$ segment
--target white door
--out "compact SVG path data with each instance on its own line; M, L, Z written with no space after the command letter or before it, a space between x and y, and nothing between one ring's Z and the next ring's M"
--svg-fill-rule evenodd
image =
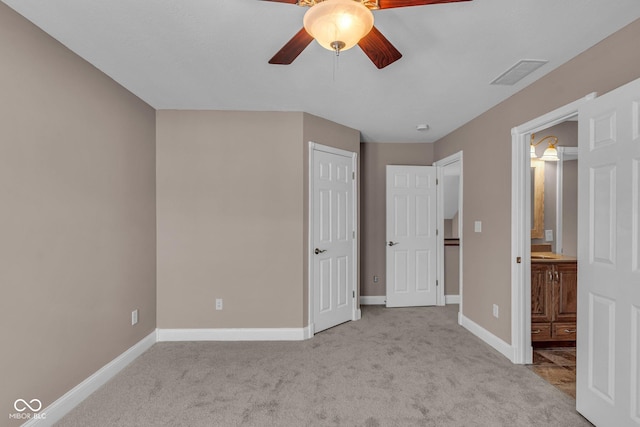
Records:
M436 166L387 166L386 225L387 242L386 259L387 268L386 277L386 307L392 307L436 305L437 300L436 279L437 275L436 196Z
M313 152L312 227L311 245L313 292L312 298L313 312L313 328L315 333L353 319L355 294L354 279L354 254L355 236L354 205L355 207L353 153L336 154L339 150L332 152L321 151L316 148Z
M577 381L577 410L597 426L640 426L640 157L640 79L584 104L579 111L579 195L578 294Z

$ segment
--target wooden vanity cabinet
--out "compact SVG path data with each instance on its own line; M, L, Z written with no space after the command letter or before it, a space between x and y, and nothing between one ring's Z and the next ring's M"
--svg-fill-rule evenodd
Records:
M531 267L531 304L532 308L531 319L532 342L549 341L576 341L577 287L577 262L532 262Z

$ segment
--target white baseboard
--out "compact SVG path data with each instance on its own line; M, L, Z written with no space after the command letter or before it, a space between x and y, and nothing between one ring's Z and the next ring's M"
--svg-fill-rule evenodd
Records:
M360 296L360 305L386 305L386 296ZM445 304L460 304L460 295L445 295Z
M467 318L460 312L458 316L459 324L489 345L513 362L514 360L514 350L512 346L468 318Z
M312 336L310 327L303 328L260 328L196 329L158 329L157 338L159 342L170 341L295 341L308 339Z
M460 304L460 295L445 295L445 304Z
M75 407L100 387L116 375L123 369L152 346L156 341L156 332L155 330L133 346L104 366L92 375L79 384L48 406L39 412L40 416L46 415L44 418L36 419L32 419L22 425L22 427L43 426L48 426L52 425L61 419Z
M382 295L384 296L360 296L360 304L363 305L386 305L386 296Z

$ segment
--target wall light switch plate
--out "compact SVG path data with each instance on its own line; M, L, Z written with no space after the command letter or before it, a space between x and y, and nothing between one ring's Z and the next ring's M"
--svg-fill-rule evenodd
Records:
M499 306L497 304L493 304L493 315L495 318L499 318Z
M549 242L553 241L553 230L545 230L545 241Z
M478 233L482 232L482 222L480 221L475 221L474 226L474 231Z
M222 310L223 308L223 300L221 299L216 299L215 308L217 310Z
M136 309L131 312L131 325L136 325L138 322L138 313L139 315L138 309Z

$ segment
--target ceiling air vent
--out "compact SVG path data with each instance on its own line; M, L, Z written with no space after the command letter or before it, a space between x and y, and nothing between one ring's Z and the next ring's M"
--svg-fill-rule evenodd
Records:
M547 63L549 61L543 60L521 60L491 82L492 85L514 85L522 79Z

